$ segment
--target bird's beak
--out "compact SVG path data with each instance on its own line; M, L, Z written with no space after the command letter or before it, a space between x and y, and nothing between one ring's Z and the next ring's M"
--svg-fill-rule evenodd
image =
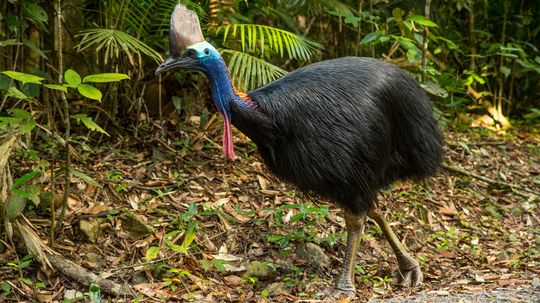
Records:
M182 57L178 58L174 57L169 57L160 65L158 67L155 72L156 76L162 73L176 68L189 69L200 69L199 65L198 60L186 57Z

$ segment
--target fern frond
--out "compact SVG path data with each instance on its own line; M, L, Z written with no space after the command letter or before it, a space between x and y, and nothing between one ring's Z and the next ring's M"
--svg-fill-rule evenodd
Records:
M235 38L241 43L242 49L244 51L264 53L265 49L269 49L274 53L283 57L285 49L289 58L307 61L312 57L314 53L318 52L324 47L318 43L306 38L287 31L264 25L250 24L231 24L233 25L222 26L217 28L216 36L222 31L224 44L228 39Z
M118 58L121 52L127 56L131 64L135 66L136 65L134 56L141 58L141 54L144 54L159 63L163 60L160 54L150 47L138 39L122 31L110 29L95 28L82 31L76 37L82 37L81 41L75 46L78 52L80 52L90 47L94 46L97 51L103 50L105 55L105 64L109 60L107 59Z
M227 49L221 49L220 52L229 58L228 63L228 68L231 74L231 78L238 88L242 91L253 89L275 80L281 77L288 72L262 59L255 57L243 52Z

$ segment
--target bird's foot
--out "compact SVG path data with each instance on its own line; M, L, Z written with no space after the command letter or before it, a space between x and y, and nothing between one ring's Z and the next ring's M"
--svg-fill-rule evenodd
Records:
M414 265L403 268L398 269L394 274L394 279L395 283L394 284L399 287L417 287L422 283L423 279L423 274L418 263L416 261Z
M356 295L356 291L354 287L353 288L345 289L339 289L335 287L331 288L325 289L321 295L321 302L325 302L340 303L350 302L355 299Z

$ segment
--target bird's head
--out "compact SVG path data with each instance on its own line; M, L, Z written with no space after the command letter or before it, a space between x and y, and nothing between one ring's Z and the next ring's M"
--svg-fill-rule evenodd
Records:
M165 60L155 71L156 75L174 69L189 69L201 71L208 75L227 71L218 69L226 69L220 54L211 44L205 41L199 22L197 14L181 4L177 4L171 16L170 27L170 57ZM218 98L214 97L215 104L224 121L224 131L223 144L225 156L231 159L234 159L234 151L232 146L231 125L230 127L231 116L230 109L226 99L218 92L217 94Z

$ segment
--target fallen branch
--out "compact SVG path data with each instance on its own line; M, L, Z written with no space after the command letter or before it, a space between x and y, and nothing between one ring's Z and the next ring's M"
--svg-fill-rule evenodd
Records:
M467 171L461 169L456 167L445 164L442 164L441 167L449 171L457 173L471 177L482 181L492 185L502 186L511 188L515 190L519 190L527 192L535 195L540 196L540 192L537 192L531 189L514 184L501 181L494 180L490 178L480 175ZM521 194L523 193L515 192L520 195L525 196L527 195Z
M115 296L127 297L132 298L133 296L131 291L128 287L106 279L102 278L79 265L60 256L54 253L46 252L47 257L53 268L54 268L66 276L73 279L82 284L88 286L92 283L97 284L102 291Z

